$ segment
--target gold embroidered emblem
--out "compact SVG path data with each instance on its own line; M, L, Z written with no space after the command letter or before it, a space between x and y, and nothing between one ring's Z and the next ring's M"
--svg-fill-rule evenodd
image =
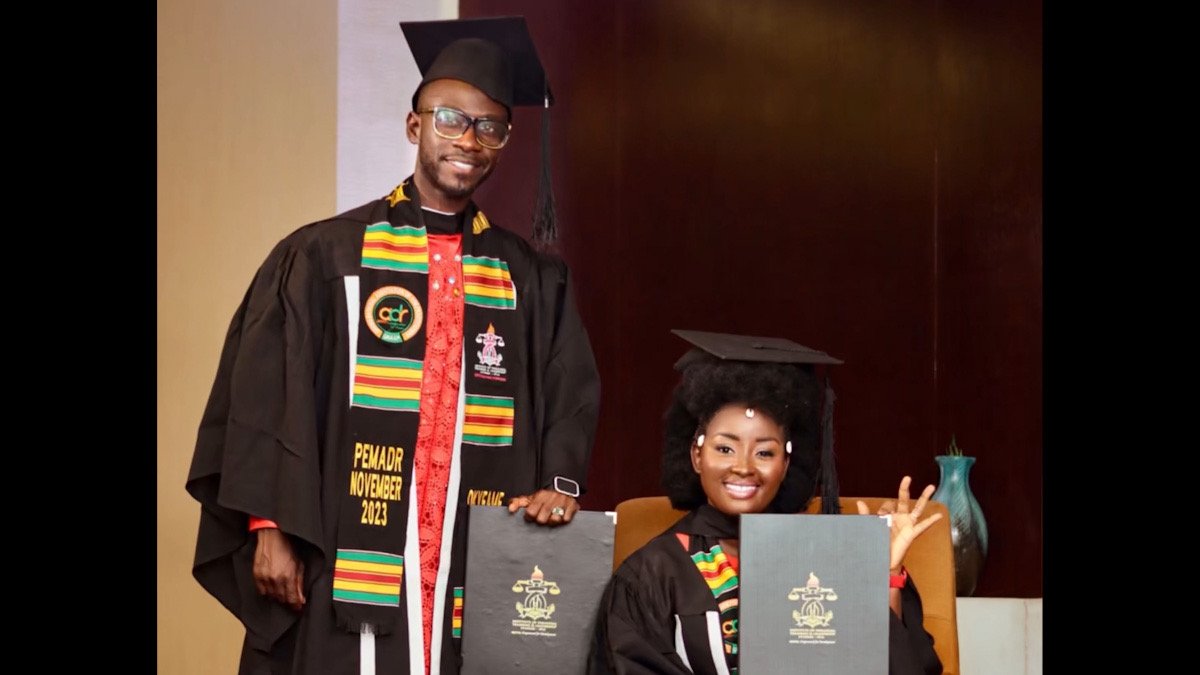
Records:
M556 635L557 622L549 620L556 609L556 605L547 599L547 595L559 595L561 590L556 582L546 580L539 566L535 565L531 578L518 580L512 587L513 593L525 593L524 599L514 604L520 618L512 621L513 630L510 634L519 635L536 635L552 637Z
M833 611L826 608L824 603L837 601L838 597L833 588L821 587L819 579L810 571L808 579L804 586L791 589L787 596L789 600L802 602L800 609L791 613L797 627L790 629L790 644L836 644L836 630L831 624L834 617Z
M389 205L394 207L397 203L404 201L409 201L409 197L404 193L404 188L407 183L407 181L398 185L386 198Z

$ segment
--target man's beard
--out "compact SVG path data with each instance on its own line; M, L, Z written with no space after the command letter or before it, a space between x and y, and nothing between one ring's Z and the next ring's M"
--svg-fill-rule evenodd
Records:
M419 153L419 161L424 173L434 188L446 196L457 199L471 196L475 190L489 178L495 167L495 163L490 164L476 182L472 184L466 181L443 181L440 172L440 162L437 156L430 156L424 153Z

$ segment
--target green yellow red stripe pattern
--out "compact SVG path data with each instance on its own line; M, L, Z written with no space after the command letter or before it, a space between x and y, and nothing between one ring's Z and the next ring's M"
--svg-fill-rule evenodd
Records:
M708 552L697 552L691 556L694 563L712 592L715 598L738 587L738 577L720 545L716 545Z
M357 355L351 402L353 406L383 410L417 412L419 405L420 390L423 370L421 361L410 359Z
M367 226L364 235L361 266L368 268L428 274L428 242L425 227L396 226L384 221Z
M345 549L337 549L333 582L333 598L338 601L361 604L388 606L398 606L404 565L404 556L380 552Z
M463 610L463 587L453 587L453 594L452 632L453 638L461 638L461 633Z
M469 256L463 256L462 262L464 302L468 304L496 309L512 310L516 308L516 298L515 287L507 263L497 258Z
M720 545L715 545L707 552L702 551L692 554L691 558L713 594L718 606L724 654L733 655L738 654L738 631L737 622L738 604L737 590L739 583L737 572ZM737 669L731 668L731 674L736 675Z
M463 442L476 445L493 446L504 446L512 444L513 426L515 408L512 397L486 396L466 394L465 401L463 435Z

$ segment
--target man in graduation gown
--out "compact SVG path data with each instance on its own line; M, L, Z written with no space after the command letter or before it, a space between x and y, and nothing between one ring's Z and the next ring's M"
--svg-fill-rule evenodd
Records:
M566 264L490 222L470 197L491 172L510 132L511 105L550 104L549 88L522 18L402 24L424 78L413 97L406 135L419 148L415 172L385 197L332 218L304 226L281 241L262 264L231 323L200 430L186 488L202 505L193 575L246 626L241 673L456 673L459 667L468 505L504 505L543 525L564 525L578 509L598 413L599 381L586 332L574 305ZM553 237L552 219L535 222L535 234Z

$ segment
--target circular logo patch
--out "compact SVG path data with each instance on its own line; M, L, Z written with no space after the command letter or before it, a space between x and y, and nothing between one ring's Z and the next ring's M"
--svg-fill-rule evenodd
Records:
M421 328L423 321L423 312L418 300L409 290L398 286L386 286L380 288L371 294L364 305L364 318L369 328L376 337L387 343L397 344L410 340Z

